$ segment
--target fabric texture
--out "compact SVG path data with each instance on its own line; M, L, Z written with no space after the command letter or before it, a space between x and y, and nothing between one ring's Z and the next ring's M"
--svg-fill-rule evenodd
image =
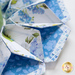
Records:
M63 23L66 23L70 18L62 0L0 0L0 5L2 13L2 14L0 12L0 16L2 17L2 15L3 13L3 17L5 20L5 25L1 26L3 25L2 19L1 17L0 20L1 35L0 42L0 75L43 75L41 74L45 73L45 63L52 62L53 62L57 60L68 37L70 32L70 28L66 25ZM1 27L2 26L2 29Z

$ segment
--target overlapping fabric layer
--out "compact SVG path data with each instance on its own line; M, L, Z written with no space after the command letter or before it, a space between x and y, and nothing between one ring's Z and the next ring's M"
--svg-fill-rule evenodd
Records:
M3 75L40 75L44 73L45 71L45 63L49 62L53 62L56 61L59 56L60 53L65 43L70 32L70 28L67 25L63 24L69 20L69 16L65 8L62 0L0 0L0 4L4 19L5 19L5 24L2 28L1 30L0 53L0 74Z

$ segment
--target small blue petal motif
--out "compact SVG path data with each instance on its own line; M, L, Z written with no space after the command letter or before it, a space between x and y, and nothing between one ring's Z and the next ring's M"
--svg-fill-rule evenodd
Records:
M38 12L37 7L34 7L32 10L33 14L34 14Z
M23 71L26 75L28 72L27 70L23 70Z
M24 15L23 11L20 10L18 15L21 16L23 16Z
M69 20L66 18L69 18L69 16L66 10L62 1L63 0L58 1L60 0L45 0L45 2L48 6L55 14L55 15L61 19L61 20L66 19L65 21ZM61 2L61 6L60 4ZM66 13L63 13L64 12ZM65 18L65 16L66 16L66 17Z
M28 4L34 3L30 0L22 0L23 2L23 4L30 3Z
M18 72L22 70L22 68L19 68L15 71Z
M24 12L20 10L18 13L19 16L21 16L20 19L22 22L29 23L30 22L32 18L26 13L24 13Z
M5 16L6 14L6 19L10 17L11 15L14 16L14 13L18 10L16 9L15 9L11 8L13 9L9 8L11 9L6 10Z
M47 57L49 57L50 59L55 55L51 53L54 51L54 50L56 46L56 45L60 38L62 33L64 32L57 26L53 26L55 27L50 27L42 29L40 29L41 34L42 38L41 36L43 43L42 41L43 47L44 55L45 59Z
M35 38L31 43L30 52L37 57L43 60L43 52L42 47L42 43L38 43L37 40L37 38ZM40 50L40 51L39 52L39 50Z
M27 75L32 72L37 70L39 67L39 62L31 59L20 56L15 54L11 54L11 57L9 59L7 64L4 69L2 73L2 75ZM13 60L15 62L10 62L10 60Z
M34 7L32 10L33 14L37 14L36 13L40 14L44 14L44 10L41 8Z
M45 49L49 50L54 49L55 45L56 45L56 41L54 40L49 40L45 46L44 45L44 49Z

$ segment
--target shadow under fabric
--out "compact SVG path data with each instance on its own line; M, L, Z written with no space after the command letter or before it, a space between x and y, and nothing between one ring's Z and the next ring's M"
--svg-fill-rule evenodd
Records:
M32 72L37 70L39 67L39 62L32 59L26 58L12 53L10 58L9 59L5 68L2 73L2 75L26 75ZM41 72L41 69L40 70Z

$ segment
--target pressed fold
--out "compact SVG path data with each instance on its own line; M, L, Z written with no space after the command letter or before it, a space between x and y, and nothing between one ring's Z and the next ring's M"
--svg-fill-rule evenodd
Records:
M8 25L6 26L5 26L2 32L2 38L8 46L10 49L12 53L13 51L13 53L21 55L27 57L37 60L42 61L44 60L43 52L41 38L39 31L31 28L23 27L19 26L21 27L13 25Z
M63 4L62 0L61 1L59 0L54 1L52 0L9 0L1 0L0 5L1 3L1 9L4 13L5 11L6 25L2 27L3 21L2 23L2 18L1 19L1 25L0 25L2 28L1 33L2 31L1 35L2 41L3 39L4 44L2 44L0 44L1 47L0 52L1 59L0 64L0 74L3 75L9 75L7 74L13 75L11 74L16 75L14 74L19 75L19 74L26 75L39 75L44 73L45 71L45 63L49 62L53 62L57 60L62 49L68 37L70 32L70 28L67 28L69 27L63 24L69 20L69 16ZM2 50L2 45L4 46L5 43L6 46L4 47L7 48L7 49ZM0 16L2 17L2 15L0 11ZM9 54L7 55L6 56L6 51ZM19 61L22 60L24 61ZM37 4L38 3L40 4ZM11 67L12 66L14 67Z
M0 41L0 74L1 74L6 65L9 58L11 54L11 53L8 49L5 44L2 40L1 38Z

